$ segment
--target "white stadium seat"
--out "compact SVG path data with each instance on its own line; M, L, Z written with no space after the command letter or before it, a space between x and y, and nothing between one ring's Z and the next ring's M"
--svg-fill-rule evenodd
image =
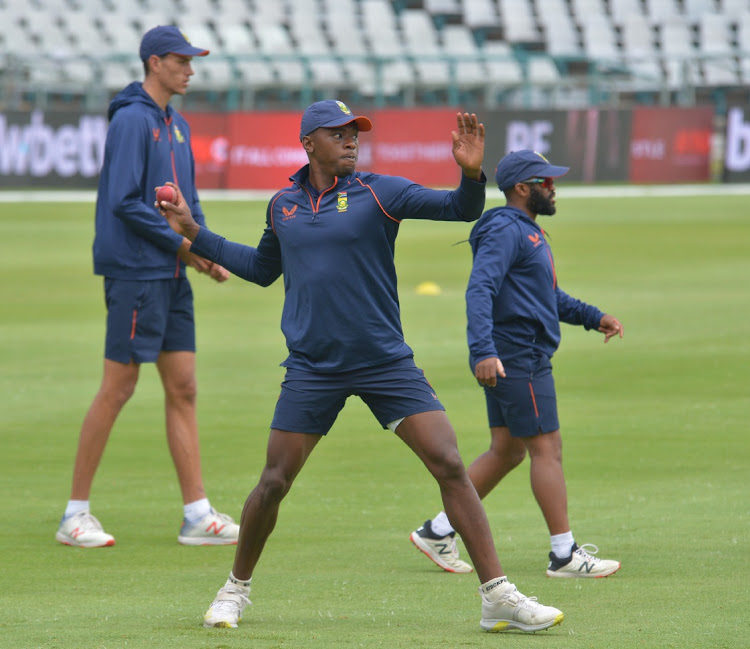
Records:
M487 81L487 71L478 46L472 32L465 24L451 24L446 26L441 30L442 44L445 51L456 56L457 60L454 65L455 82L462 88L482 87Z
M535 20L533 16L532 6L529 0L498 0L499 11L505 40L512 42L536 42L540 41L540 34Z
M610 14L614 23L619 24L630 17L635 16L643 16L643 6L640 0L609 0Z
M450 81L450 66L444 58L442 52L435 27L429 14L421 10L406 10L401 15L401 31L405 44L406 51L414 58L414 63L417 75L417 80L421 87L446 87Z

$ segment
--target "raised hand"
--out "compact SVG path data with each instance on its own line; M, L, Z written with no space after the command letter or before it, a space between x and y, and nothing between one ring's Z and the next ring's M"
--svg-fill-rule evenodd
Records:
M484 155L485 133L484 125L478 121L476 114L457 113L457 130L452 132L453 145L452 149L454 158L467 177L477 180L481 180L482 166Z

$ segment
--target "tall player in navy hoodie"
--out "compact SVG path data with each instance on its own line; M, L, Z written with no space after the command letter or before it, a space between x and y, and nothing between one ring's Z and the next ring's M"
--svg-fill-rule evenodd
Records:
M170 180L180 184L198 222L205 223L195 185L189 126L168 102L174 94L185 95L192 73L192 57L208 55L208 51L191 45L176 27L158 26L144 35L139 49L145 72L144 83L132 82L112 100L108 113L110 121L96 204L96 231L93 249L95 274L103 275L107 315L103 380L82 425L73 475L71 496L55 538L63 544L88 548L114 545L115 539L89 511L89 498L92 482L116 418L135 390L142 363L155 363L164 388L167 438L183 497L183 524L177 540L186 545L224 545L237 543L239 528L230 517L215 511L207 498L202 479L196 411L195 332L192 291L185 272L187 264L221 282L228 278L227 270L190 252L190 242L170 229L154 206L155 188ZM149 520L142 520L141 530L150 528Z
M369 118L354 115L343 102L328 100L309 105L302 116L300 139L310 162L291 177L292 185L276 193L268 205L265 232L256 248L227 241L191 218L189 204L179 195L177 205L162 203L162 210L175 231L194 242L190 250L223 266L244 279L266 286L284 274L285 300L281 322L289 353L284 363L286 373L271 425L266 462L258 484L246 500L233 568L204 617L205 627L236 627L249 600L250 580L265 544L274 527L281 502L315 446L330 429L349 395L357 395L365 402L384 429L389 428L413 450L438 482L444 505L454 521L478 570L482 603L481 627L489 632L513 628L532 632L561 623L564 614L523 595L505 577L496 552L487 518L458 451L455 433L436 394L413 359L413 352L404 341L400 318L394 262L395 239L402 219L413 218L450 221L479 219L484 205L486 179L481 168L484 152L484 128L474 115L458 113L457 130L452 133L454 158L462 171L460 185L454 192L428 189L403 178L356 171L359 132L372 129Z

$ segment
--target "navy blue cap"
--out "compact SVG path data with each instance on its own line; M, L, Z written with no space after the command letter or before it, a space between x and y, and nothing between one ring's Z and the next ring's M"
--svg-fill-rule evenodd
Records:
M569 171L569 167L557 166L552 165L542 154L529 149L510 152L499 161L496 170L495 178L500 190L504 191L511 188L517 183L534 178L556 178L564 175Z
M170 53L186 56L204 56L209 54L209 50L204 49L192 46L185 35L176 26L158 26L145 33L141 41L139 54L142 61L147 61L151 55L164 56Z
M360 131L370 131L372 127L371 121L366 116L354 116L346 104L337 100L324 100L312 104L304 111L301 122L300 139L321 127L334 128L354 122Z

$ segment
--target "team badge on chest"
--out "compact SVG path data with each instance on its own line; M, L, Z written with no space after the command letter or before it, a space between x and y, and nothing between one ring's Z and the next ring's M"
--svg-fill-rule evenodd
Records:
M348 205L347 192L339 192L337 195L337 208L338 212L343 212L347 211Z

